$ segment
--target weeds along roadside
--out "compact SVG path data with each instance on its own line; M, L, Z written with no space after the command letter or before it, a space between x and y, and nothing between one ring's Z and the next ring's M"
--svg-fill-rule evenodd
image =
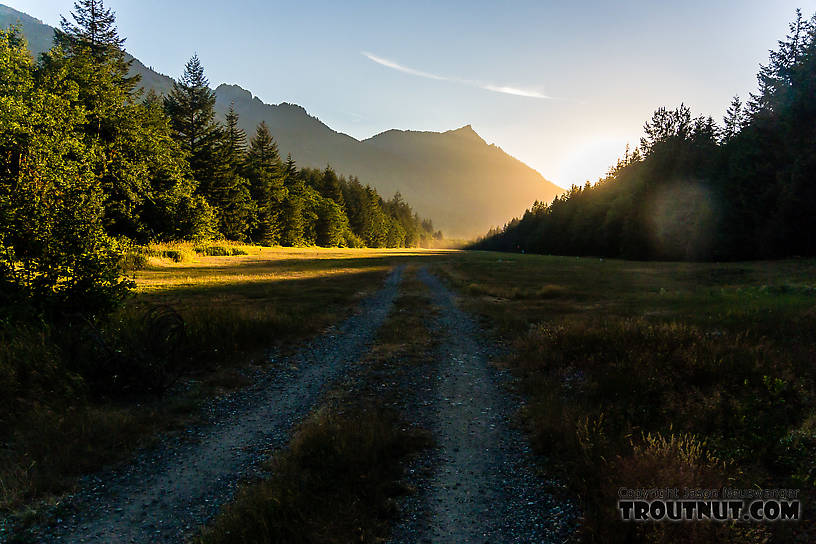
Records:
M428 362L434 342L426 323L432 308L425 289L409 268L405 275L391 314L378 333L375 345L364 360L356 364L348 377L329 392L325 400L296 430L287 448L273 455L267 464L269 479L245 485L236 498L195 541L199 544L216 544L232 542L339 543L355 542L374 543L386 540L397 514L396 498L411 491L402 483L404 467L409 459L432 444L430 433L411 425L397 407L408 392L401 386L401 374Z
M40 499L59 500L58 494L73 487L76 477L125 458L133 449L149 445L157 433L183 428L195 421L201 401L248 383L243 368L254 362L262 363L269 348L283 349L317 332L344 316L364 294L380 285L389 267L382 260L342 267L345 256L324 260L308 260L289 252L247 247L206 250L182 266L167 256L153 257L137 278L138 290L122 309L106 320L70 319L56 326L39 323L7 323L0 327L0 516L34 521ZM142 288L148 278L150 289Z
M529 403L519 411L532 445L581 497L585 513L583 541L618 542L814 541L812 510L816 494L816 397L814 359L816 355L816 304L811 283L814 262L736 263L729 265L689 265L613 262L500 254L473 254L442 267L440 273L464 296L469 308L491 324L495 335L514 347L505 362L520 379L520 390ZM616 506L618 488L719 488L724 485L737 488L801 488L804 522L759 524L690 523L630 524L621 522Z

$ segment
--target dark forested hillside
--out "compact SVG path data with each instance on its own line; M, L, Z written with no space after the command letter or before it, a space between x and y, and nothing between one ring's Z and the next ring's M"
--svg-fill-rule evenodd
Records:
M787 37L771 52L768 64L762 66L758 75L759 90L744 103L735 96L720 127L709 117L694 117L684 104L675 109L660 108L644 126L645 133L637 150L627 153L606 177L593 186L576 187L549 203L539 202L523 215L489 234L473 247L489 249L572 255L589 255L644 259L699 260L731 260L816 255L816 105L816 16L808 21L798 13Z
M471 238L491 227L503 224L517 212L537 200L548 201L563 190L544 179L539 173L496 147L488 145L469 127L445 133L401 131L392 131L361 141L333 130L300 106L286 103L275 105L266 104L241 87L224 84L215 89L217 118L223 121L230 107L238 114L240 127L250 135L261 121L265 122L278 143L281 156L292 154L302 166L321 169L330 164L337 172L355 175L385 195L392 195L399 190L421 215L432 218L449 236ZM51 48L54 29L29 16L0 5L0 28L20 22L32 52L37 55ZM140 85L159 94L166 94L172 89L173 79L152 70L126 53L126 60L133 60L130 73L141 77ZM459 138L466 131L471 137Z

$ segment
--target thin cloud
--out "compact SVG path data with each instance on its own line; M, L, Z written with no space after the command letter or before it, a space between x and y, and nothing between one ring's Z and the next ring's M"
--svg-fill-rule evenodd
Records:
M453 82L470 86L493 92L531 98L544 99L551 99L553 98L534 90L522 89L504 85L497 85L470 80L439 75L419 70L402 65L397 62L381 57L362 50L361 54L370 60L385 67L411 75L428 79Z
M495 92L525 97L545 99L551 99L552 97L543 94L537 91L521 89L507 86L484 85L482 88Z
M450 78L410 68L393 61L379 57L371 53L363 51L362 54L374 62L392 69L412 75L429 79L445 81L455 81L451 78Z

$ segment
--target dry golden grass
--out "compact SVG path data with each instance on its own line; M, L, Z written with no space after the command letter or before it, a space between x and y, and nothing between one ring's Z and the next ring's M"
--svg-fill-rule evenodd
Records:
M98 325L98 334L112 349L157 363L145 368L130 368L128 359L119 360L117 389L111 389L105 374L111 363L105 357L95 360L96 350L84 337L66 338L66 331L25 329L1 332L0 341L0 441L9 445L0 451L0 512L9 513L50 494L69 489L77 476L127 456L135 447L148 443L153 434L174 429L194 418L201 400L243 384L233 370L251 362L264 363L264 351L274 347L287 349L347 315L361 297L380 287L389 269L401 262L432 257L445 252L414 250L277 249L240 246L245 255L219 257L198 255L192 243L152 247L151 253L174 251L187 256L178 262L168 258L150 257L147 267L135 273L137 288L122 310ZM167 305L182 317L185 331L176 341L171 354L147 353L154 343L145 317L150 308ZM171 399L141 393L137 387L160 381L144 374L154 368L184 381L193 377L198 385Z

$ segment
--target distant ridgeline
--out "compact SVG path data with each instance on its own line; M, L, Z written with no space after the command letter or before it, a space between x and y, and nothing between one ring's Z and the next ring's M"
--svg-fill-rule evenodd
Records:
M53 35L53 47L34 60L18 27L0 31L0 307L28 304L94 310L115 305L130 285L120 274L122 252L132 243L220 238L269 245L347 247L414 247L442 237L429 220L422 220L398 194L388 201L355 178L341 178L332 170L298 169L292 157L282 160L267 125L260 122L248 143L236 113L229 109L222 124L215 118L215 95L196 56L187 65L183 77L163 96L139 90L139 77L133 75L131 58L124 53L112 13L98 0L77 1L74 12Z
M332 129L297 104L266 104L247 90L235 85L222 84L214 89L216 119L224 123L231 107L239 115L238 126L252 136L262 120L276 140L282 158L291 153L300 166L322 169L329 163L338 173L353 174L376 189L378 193L389 197L399 191L421 216L433 219L435 224L447 237L472 239L494 225L501 225L536 200L548 201L564 190L549 182L538 172L504 152L501 148L484 141L469 125L445 132L429 132L390 130L364 140L359 140ZM37 56L51 49L55 29L34 18L0 4L0 28L19 22L32 52ZM140 76L139 86L163 96L169 94L174 84L173 79L156 72L125 52L125 60L132 61L128 74Z
M568 255L586 255L642 259L696 260L732 260L816 255L816 16L808 21L798 12L790 33L758 73L759 90L743 106L738 97L734 99L720 128L711 118L693 117L684 104L672 111L661 107L646 124L640 148L624 156L605 178L594 185L576 186L550 203L537 203L520 218L509 222L503 229L490 231L474 248Z

